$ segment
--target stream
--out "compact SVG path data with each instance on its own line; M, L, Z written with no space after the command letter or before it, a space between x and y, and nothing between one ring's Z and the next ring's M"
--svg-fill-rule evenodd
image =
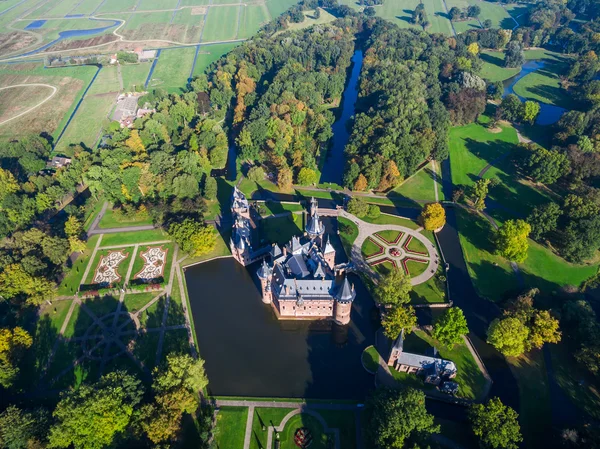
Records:
M504 97L510 94L516 94L513 89L515 84L521 79L531 73L543 69L545 65L545 62L538 60L530 60L523 65L521 71L516 75L508 79L503 82L504 88L503 97ZM540 106L540 112L536 120L536 124L541 125L550 125L556 123L567 109L557 106L541 102L539 102ZM527 99L518 95L517 95L522 102L526 101Z

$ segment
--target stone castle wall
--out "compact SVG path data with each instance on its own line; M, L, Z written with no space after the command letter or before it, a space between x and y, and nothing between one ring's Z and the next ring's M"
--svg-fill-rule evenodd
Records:
M298 306L295 300L285 301L273 301L272 305L276 312L279 318L284 319L288 318L301 319L305 318L308 319L333 318L334 302L332 298L327 300L305 300L301 306Z

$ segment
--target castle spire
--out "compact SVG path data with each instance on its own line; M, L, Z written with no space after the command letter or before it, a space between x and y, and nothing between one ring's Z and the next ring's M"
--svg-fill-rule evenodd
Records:
M311 216L308 222L306 227L306 231L310 238L314 238L323 235L325 231L324 226L319 216L318 211L318 204L314 197L311 200L311 208L310 212Z

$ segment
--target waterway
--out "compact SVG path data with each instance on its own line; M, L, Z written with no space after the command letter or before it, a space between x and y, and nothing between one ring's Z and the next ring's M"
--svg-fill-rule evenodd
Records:
M514 85L521 79L532 72L543 69L545 65L545 61L535 60L528 60L522 67L521 71L516 75L504 81L504 88L503 97L504 97L510 94L515 94L514 89ZM540 102L540 112L536 120L536 124L541 125L550 125L556 123L567 110L567 109L561 107ZM519 96L519 98L522 102L526 101L526 98Z
M364 348L372 344L377 326L377 313L370 295L357 276L349 275L357 291L349 326L339 326L329 321L278 321L269 305L263 304L256 275L257 266L243 267L228 257L187 268L185 273L196 332L201 356L206 362L210 393L216 395L283 397L334 399L363 399L373 385L373 377L364 370L361 363L361 354ZM336 232L337 220L323 219L336 251L336 262L344 262L346 257Z
M350 136L347 126L347 122L355 114L355 106L358 96L358 81L363 62L363 54L361 50L356 50L352 58L352 67L349 81L343 94L341 115L338 119L332 126L333 135L331 148L329 150L326 161L321 170L321 176L320 183L334 183L342 186L343 173L345 166L345 159L344 150Z
M97 28L87 29L68 30L59 32L59 37L56 39L32 51L21 54L19 57L23 57L39 53L47 49L61 41L67 39L93 35L101 33L120 24L122 21L113 20L89 18L89 20L107 23L109 23L109 25ZM32 22L33 23L35 27L35 22Z

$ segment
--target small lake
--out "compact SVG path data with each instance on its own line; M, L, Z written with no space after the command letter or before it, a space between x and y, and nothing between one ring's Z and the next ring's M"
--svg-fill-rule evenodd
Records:
M503 97L515 93L513 89L515 84L521 79L532 72L543 69L545 65L545 61L535 60L528 60L522 67L521 71L516 75L508 79L503 82L504 88ZM567 110L567 109L561 107L540 102L540 112L536 120L536 124L541 125L550 125L556 123ZM519 96L519 98L522 102L526 101L526 98Z
M342 186L343 173L345 166L345 160L344 149L349 140L350 134L346 126L348 121L355 114L355 106L358 96L358 81L363 62L363 54L361 50L356 50L352 58L352 68L349 81L343 94L342 101L342 110L341 115L338 119L332 126L332 130L333 134L331 147L328 152L327 159L322 169L320 183L334 183Z
M190 267L185 272L191 307L201 357L205 360L210 394L227 396L317 398L324 399L363 399L374 384L374 378L363 369L360 356L364 348L373 344L377 312L371 297L357 276L351 274L350 279L355 285L357 296L353 306L351 323L347 326L339 326L329 321L278 321L270 306L262 303L259 285L256 276L258 264L244 268L231 258L225 258ZM337 262L345 261L346 257L337 234L331 233L331 240L337 251ZM324 219L328 232L335 230L336 220Z

